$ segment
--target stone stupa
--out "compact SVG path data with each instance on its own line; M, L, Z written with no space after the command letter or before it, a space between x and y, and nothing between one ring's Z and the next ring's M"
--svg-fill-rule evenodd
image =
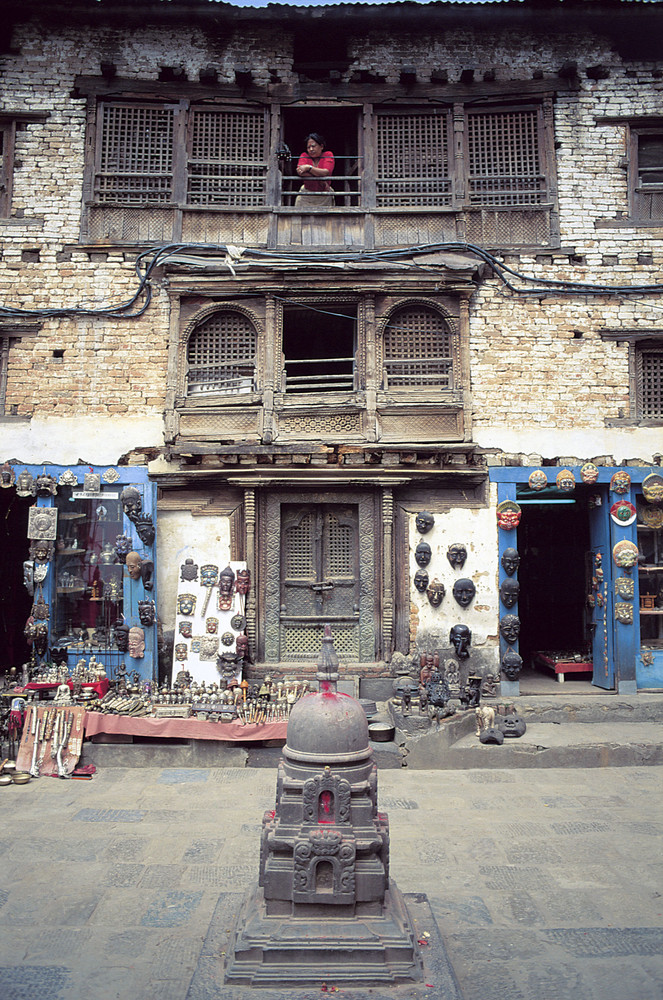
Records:
M422 979L422 962L411 920L400 892L389 876L389 837L387 816L377 809L377 768L370 748L366 715L357 700L337 692L338 664L329 626L326 626L318 669L319 692L306 695L294 705L288 722L287 739L278 771L275 808L263 817L258 885L249 891L239 911L225 960L225 982L255 986L314 985L330 980L338 985L389 984Z

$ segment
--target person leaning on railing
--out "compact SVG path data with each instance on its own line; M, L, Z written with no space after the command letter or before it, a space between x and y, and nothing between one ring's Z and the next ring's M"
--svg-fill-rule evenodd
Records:
M304 181L295 201L295 207L301 209L332 207L334 203L333 189L328 179L334 171L334 154L325 147L325 138L317 132L312 132L306 138L306 151L300 155L296 171Z

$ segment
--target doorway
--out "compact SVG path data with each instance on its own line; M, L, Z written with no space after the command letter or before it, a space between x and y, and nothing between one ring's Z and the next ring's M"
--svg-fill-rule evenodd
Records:
M588 688L591 680L591 667L581 671L579 665L592 663L592 641L591 614L587 601L587 595L591 586L587 579L587 554L590 549L590 529L586 499L581 489L577 489L573 498L555 499L541 494L529 503L519 492L518 503L526 503L518 530L518 549L521 559L518 577L520 585L518 609L521 622L520 651L523 661L521 687L534 677L539 682L547 678L551 682L527 693L545 693L545 688L551 691L558 687L557 676L536 655L544 653L547 659L572 662L576 665L564 674L565 681L582 684Z
M3 571L0 575L0 633L3 639L0 649L0 669L5 672L14 665L20 671L21 665L29 660L30 650L24 635L26 621L31 612L33 602L23 582L23 564L29 557L29 543L27 539L28 511L34 499L18 497L14 489L0 489L0 541L3 557Z

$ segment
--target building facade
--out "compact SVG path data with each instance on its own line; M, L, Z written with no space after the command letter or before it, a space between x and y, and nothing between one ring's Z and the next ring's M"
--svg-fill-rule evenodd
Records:
M501 679L503 693L518 694L520 666L547 660L590 664L595 685L623 691L663 687L663 520L658 477L663 446L663 67L656 45L662 15L655 4L605 2L236 8L206 2L27 2L11 6L0 44L0 241L0 396L7 519L19 526L9 550L15 567L31 561L27 503L14 495L21 472L78 476L70 490L85 492L84 473L115 471L124 530L142 561L154 566L153 589L123 601L125 622L137 627L138 600L154 600L165 643L160 665L154 635L140 664L124 661L143 676L163 676L172 660L181 566L247 564L252 582L241 611L255 675L312 674L325 623L330 622L343 669L369 695L386 690L395 656L448 650L452 625L470 626L473 671ZM296 165L310 132L322 133L335 157L331 199L302 192ZM146 546L120 498L131 485L154 516L155 542ZM26 654L13 591L3 599L14 660ZM56 527L51 579L57 587L67 540ZM55 648L78 622L49 618L49 643ZM98 497L85 508L91 538ZM94 562L81 586L91 595ZM37 502L57 508L59 493ZM116 649L109 631L104 656Z

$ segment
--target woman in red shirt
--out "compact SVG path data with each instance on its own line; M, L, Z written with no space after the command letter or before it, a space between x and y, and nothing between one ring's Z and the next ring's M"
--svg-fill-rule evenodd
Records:
M335 162L333 153L325 148L325 141L323 136L313 131L306 138L306 152L302 153L298 160L297 173L303 179L303 183L295 202L295 207L302 208L313 208L330 207L334 205L333 191L328 178L333 172Z

